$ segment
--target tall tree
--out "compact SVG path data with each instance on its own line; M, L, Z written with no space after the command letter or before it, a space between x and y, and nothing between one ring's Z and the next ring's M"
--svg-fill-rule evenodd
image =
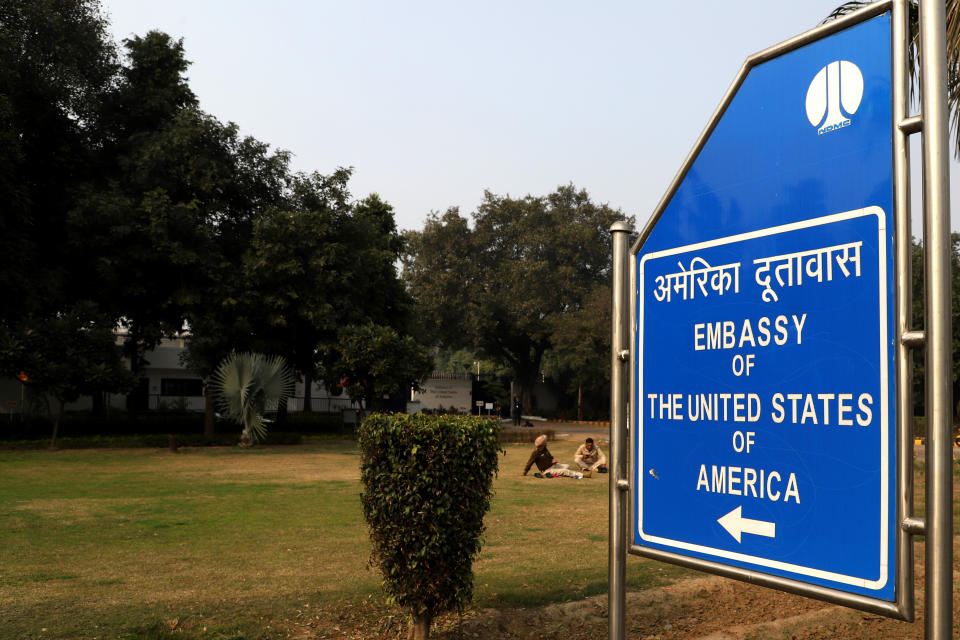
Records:
M195 371L206 379L230 352L236 350L251 350L277 354L277 347L264 347L264 312L251 292L251 283L243 276L245 259L250 248L256 222L285 203L289 155L284 151L270 152L268 145L250 137L241 137L235 124L223 125L208 115L204 120L212 145L220 151L220 161L210 183L213 197L205 205L210 242L184 302L186 318L191 334L185 361ZM213 396L208 388L206 395L205 434L213 434Z
M107 140L101 116L114 88L118 66L115 47L107 36L107 25L96 0L0 0L0 141L0 252L4 257L4 268L0 270L0 288L5 294L0 309L0 375L12 376L25 371L33 388L56 399L59 410L54 413L54 445L63 404L83 394L122 389L129 380L114 344L113 321L89 295L81 269L77 269L77 253L70 251L69 217L99 173L101 152Z
M474 348L474 341L465 339L464 330L466 315L461 303L470 296L463 291L467 284L477 280L479 276L471 251L473 236L467 219L461 216L457 207L446 209L442 215L435 212L428 215L422 232L410 231L405 234L406 250L403 256L403 275L411 291L415 294L420 308L424 310L416 332L422 341L457 349L463 346Z
M339 332L337 341L327 345L325 355L331 364L327 370L328 376L343 381L352 400L365 400L367 406L376 410L380 408L384 397L418 387L433 369L433 363L426 349L411 336L402 336L394 328L370 323L345 327Z
M110 323L92 303L78 303L57 314L44 318L30 325L19 325L12 339L0 340L0 361L20 368L26 375L28 385L36 392L52 398L56 405L50 412L53 424L51 447L55 447L66 403L75 401L81 396L102 392L123 393L133 387L133 377L124 362Z
M405 332L410 300L395 269L402 241L396 231L392 208L375 194L359 202L350 204L348 186L351 170L342 168L327 177L317 173L295 176L287 209L273 212L257 220L243 272L259 305L266 317L262 335L266 342L285 356L304 379L306 392L304 410L309 411L311 382L326 369L332 369L335 363L330 346L337 343L342 327L370 322Z
M128 327L126 349L135 369L142 367L144 354L164 336L182 330L185 319L206 303L211 282L223 269L236 273L247 244L254 216L281 201L287 178L287 153L270 154L266 145L249 138L240 138L236 125L223 123L199 110L185 75L189 66L181 42L153 30L145 36L125 40L126 55L116 89L105 102L102 127L107 137L101 153L101 178L86 191L81 206L72 212L70 232L76 243L77 270L84 273L90 297L99 296L105 309ZM230 350L225 350L212 359L209 370Z
M46 315L63 307L63 300L72 296L72 263L64 251L66 215L75 205L76 189L93 174L95 149L99 143L98 116L117 69L115 49L106 34L107 26L96 0L0 0L0 193L0 251L5 261L0 273L0 288L4 293L4 303L0 309L0 330L35 314Z
M591 201L588 193L566 184L547 196L516 199L485 193L484 200L473 215L473 230L455 210L449 210L443 217L431 216L422 232L409 234L410 250L405 260L405 272L410 288L415 291L427 317L438 319L436 338L447 346L473 346L485 355L510 365L528 403L531 384L541 375L544 355L553 343L554 325L558 317L581 309L589 293L611 278L610 225L626 218L622 212Z
M150 31L144 36L136 36L123 41L127 59L120 72L119 85L106 102L104 109L104 121L113 142L128 153L137 145L139 137L149 136L169 125L183 109L198 107L197 98L190 88L185 74L191 63L186 58L182 40L175 40L165 33L158 31Z
M350 216L348 181L352 170L341 168L328 177L317 173L295 177L287 209L273 211L256 220L249 250L244 259L244 275L265 317L262 336L284 355L304 381L305 394L303 410L310 412L312 383L317 378L319 360L318 343L333 340L343 315L350 307L349 301L337 294L342 278L351 265L351 246L341 241L342 231Z
M610 285L603 284L598 286L586 296L581 307L575 311L558 316L553 323L553 345L551 363L553 367L547 367L547 374L562 384L566 391L575 395L577 399L578 419L582 417L579 412L585 404L596 410L606 410L609 396L612 310L612 291Z
M144 355L166 335L190 327L188 365L206 378L233 349L289 355L301 372L311 376L336 363L320 361L343 327L372 323L406 335L411 303L395 267L403 246L390 205L374 195L351 205L347 185L351 170L341 169L329 177L318 174L290 176L288 153L274 150L200 110L187 78L188 65L182 42L156 31L125 40L121 59L108 38L97 0L0 0L0 247L9 267L0 271L0 284L8 299L0 310L0 336L7 354L23 354L24 327L46 326L79 305L97 309L97 320L110 332L119 324L126 328L125 351L135 371L145 365ZM15 375L23 365L11 356L0 361L2 373ZM212 427L212 402L208 402L208 434Z

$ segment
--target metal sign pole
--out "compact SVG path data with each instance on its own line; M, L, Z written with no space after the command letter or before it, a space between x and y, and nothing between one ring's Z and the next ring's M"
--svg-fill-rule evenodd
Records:
M611 406L610 563L609 607L610 615L609 638L616 640L624 639L625 580L624 551L713 572L910 621L914 619L913 563L912 537L921 534L926 540L925 640L947 640L953 631L953 560L952 502L953 488L952 430L953 400L952 396L951 249L949 199L948 128L946 33L945 7L942 0L919 0L920 16L921 116L909 117L907 62L910 44L909 0L889 0L873 4L849 17L805 34L755 55L748 60L650 221L646 226L627 260L623 243L629 236L629 227L622 222L613 226L613 294ZM634 454L633 464L644 464L649 447L651 459L675 472L680 470L671 456L662 454L664 441L669 445L670 429L658 429L665 420L684 420L681 410L672 408L680 405L683 394L649 393L651 405L649 420L638 417L635 406L631 412L627 401L639 403L646 397L641 374L638 361L657 362L657 356L647 356L647 346L653 354L662 342L660 332L671 330L670 317L662 315L670 310L661 309L656 315L644 314L646 298L641 297L641 291L653 292L650 304L670 300L669 293L683 291L683 300L687 300L687 285L670 287L668 278L680 275L661 265L667 258L674 260L679 255L696 251L698 255L690 263L692 271L696 260L706 265L705 255L721 245L742 246L743 257L750 258L749 247L766 248L767 236L789 232L795 235L830 224L843 232L859 224L872 231L859 217L869 221L868 213L877 217L878 238L876 242L863 248L876 251L878 288L877 327L881 348L878 364L871 369L883 372L878 381L881 395L886 393L888 380L895 375L897 395L893 416L896 424L896 513L900 519L894 520L889 507L893 504L888 488L893 464L890 460L887 414L883 414L880 448L882 477L879 485L883 509L879 512L880 535L876 540L880 564L849 565L854 569L845 569L847 559L818 555L819 551L805 557L805 563L794 562L786 569L770 570L769 574L756 572L750 564L774 568L775 557L755 553L745 561L727 554L728 547L704 543L703 528L696 528L700 520L690 519L681 522L657 517L672 504L664 495L674 496L676 485L660 480L651 465L649 473L659 483L651 501L650 518L645 519L646 505L643 480L647 474L627 473L626 457L627 418L633 419ZM813 58L813 53L801 53L806 44L831 38L838 47L849 47L862 40L861 46L882 40L884 28L891 38L889 53L878 45L875 56L858 58L858 63L848 61L846 50L834 52L837 58L819 71L827 77L838 72L831 65L856 69L859 79L861 65L876 76L883 76L883 54L888 53L893 72L888 89L892 108L890 115L894 124L892 143L893 167L877 159L886 154L879 140L886 140L884 114L878 105L876 122L870 121L866 110L859 117L866 141L881 153L864 157L875 164L878 185L864 202L872 206L825 220L794 220L786 225L779 221L767 221L767 228L757 222L756 228L740 227L740 233L722 237L723 228L690 230L678 227L670 217L673 198L683 187L688 171L696 162L701 166L700 176L708 174L719 180L725 177L718 154L705 152L707 139L714 136L729 143L735 126L722 127L724 122L738 123L749 113L751 126L765 126L782 133L787 126L800 132L806 123L780 120L773 123L758 117L758 111L748 109L750 102L737 106L734 99L752 68L788 56ZM923 131L924 266L926 325L922 330L913 330L910 323L912 302L910 294L911 238L909 215L909 161L908 136ZM922 347L926 350L927 455L926 476L926 517L913 517L913 479L911 428L913 414L910 398L912 368L910 352ZM792 579L791 572L804 576L822 574L824 566L838 568L826 577L837 583L828 587ZM811 104L827 103L827 98L813 90L819 87L816 78L809 85L807 96L807 118L814 127L817 113L810 114ZM661 215L666 215L662 233L641 258L641 250L660 221ZM696 551L740 562L713 562L675 550ZM630 481L637 482L633 505L639 510L626 519ZM886 285L891 268L896 275L896 299L888 298ZM878 567L881 577L859 589L848 588L851 579L874 579ZM798 132L791 143L801 150L812 145ZM890 210L896 212L896 230L891 241L887 215ZM624 364L631 361L636 385L630 390ZM703 480L703 486L713 493L724 493L723 485ZM669 283L657 289L646 289L656 276ZM763 159L753 148L747 157L763 168ZM861 523L875 524L872 511L869 518L847 523L852 527ZM770 527L761 532L754 530L747 532L772 538L774 530ZM885 192L892 191L892 202L874 201ZM742 528L735 534L728 528L738 544L733 551L740 551ZM772 82L769 74L753 81L754 85ZM888 353L895 353L896 368L888 367ZM890 349L888 326L894 329L894 350ZM624 522L629 522L631 545L627 546ZM646 343L643 338L648 328L657 339ZM875 345L864 343L864 362ZM823 92L837 91L836 85L824 84ZM842 173L847 165L835 162L835 172ZM859 175L851 184L866 189ZM887 579L892 565L896 578L893 584ZM737 512L737 520L742 522L739 506L724 517ZM887 23L878 17L889 11L891 15ZM893 251L896 256L895 262L888 263L886 258ZM823 62L813 59L808 62L813 69ZM816 135L832 132L825 124ZM637 331L636 341L629 342L630 331ZM710 269L740 266L742 261ZM661 403L660 412L654 413L655 402ZM872 125L878 133L871 135L867 125ZM803 85L808 78L790 80ZM708 293L701 281L700 286L705 299ZM891 410L884 395L884 411ZM773 463L788 462L774 456ZM886 178L888 169L893 177L892 183ZM887 316L890 308L896 308L896 314ZM648 422L652 439L646 439ZM883 83L876 88L882 98ZM674 314L685 318L682 308ZM733 451L740 453L734 438ZM636 304L631 303L633 294L637 295ZM732 375L738 375L735 361ZM700 207L705 210L710 207L707 202ZM806 420L806 407L800 425ZM730 494L741 495L738 491L729 490ZM852 90L841 86L840 92ZM827 356L814 351L813 356ZM679 262L682 273L688 273ZM759 521L750 520L752 527Z
M901 520L897 546L897 592L903 619L912 623L915 618L914 561L914 535L923 535L923 522L913 516L914 475L913 434L914 409L912 400L913 388L913 350L923 347L923 332L912 330L912 253L909 136L921 130L921 118L908 118L910 100L908 68L908 54L910 43L909 12L908 0L894 0L892 16L893 91L895 203L895 249L897 352L897 464L897 512Z
M920 0L920 16L921 104L923 121L924 211L926 354L926 406L927 428L926 459L927 476L926 499L925 636L927 640L948 640L952 631L952 405L951 318L949 172L946 29L945 6L942 0Z
M627 548L627 490L629 486L626 461L627 439L627 406L629 378L627 367L629 360L629 304L630 296L628 284L629 274L628 266L631 228L624 222L617 222L611 227L613 250L612 291L611 394L610 437L611 454L609 500L609 590L608 599L610 640L623 640L625 636L625 571Z

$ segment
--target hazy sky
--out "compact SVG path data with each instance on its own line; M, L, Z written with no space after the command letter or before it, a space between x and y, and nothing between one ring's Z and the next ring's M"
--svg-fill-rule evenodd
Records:
M395 207L399 228L420 229L428 213L458 205L464 215L474 211L485 190L516 197L545 194L568 182L587 189L593 198L636 216L639 227L649 217L747 56L817 25L841 0L772 1L768 0L690 0L680 3L633 1L486 1L482 2L247 0L102 0L117 40L156 28L184 41L187 56L193 63L187 75L203 109L224 121L236 122L243 133L292 152L294 169L329 173L339 166L355 167L350 189L357 199L375 191ZM960 203L960 184L954 181L951 200Z

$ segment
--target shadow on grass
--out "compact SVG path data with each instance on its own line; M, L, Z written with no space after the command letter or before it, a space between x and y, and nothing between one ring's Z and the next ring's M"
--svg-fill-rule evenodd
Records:
M500 587L494 594L478 590L475 594L473 605L480 608L525 608L540 607L556 603L582 600L590 597L608 594L608 580L606 576L600 577L585 575L582 581L572 580L565 576L552 577L548 575L533 576L526 584L503 586L504 580L499 580ZM643 563L628 567L626 582L626 591L641 591L666 585L688 576L698 575L698 572L672 566Z

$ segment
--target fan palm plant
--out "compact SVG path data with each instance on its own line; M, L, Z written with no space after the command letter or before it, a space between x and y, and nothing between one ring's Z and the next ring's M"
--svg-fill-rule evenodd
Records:
M948 98L951 130L954 134L954 152L960 158L960 104L960 0L945 0ZM907 56L911 81L911 93L919 83L916 71L919 63L919 14L916 0L908 2L909 12L910 44ZM865 0L852 0L844 3L832 11L823 21L826 22L843 16L872 3Z
M233 352L220 363L212 378L217 403L222 412L243 426L240 443L250 445L265 438L267 432L264 415L268 402L281 402L293 392L294 376L282 356L269 356L259 353L246 352L242 353Z

